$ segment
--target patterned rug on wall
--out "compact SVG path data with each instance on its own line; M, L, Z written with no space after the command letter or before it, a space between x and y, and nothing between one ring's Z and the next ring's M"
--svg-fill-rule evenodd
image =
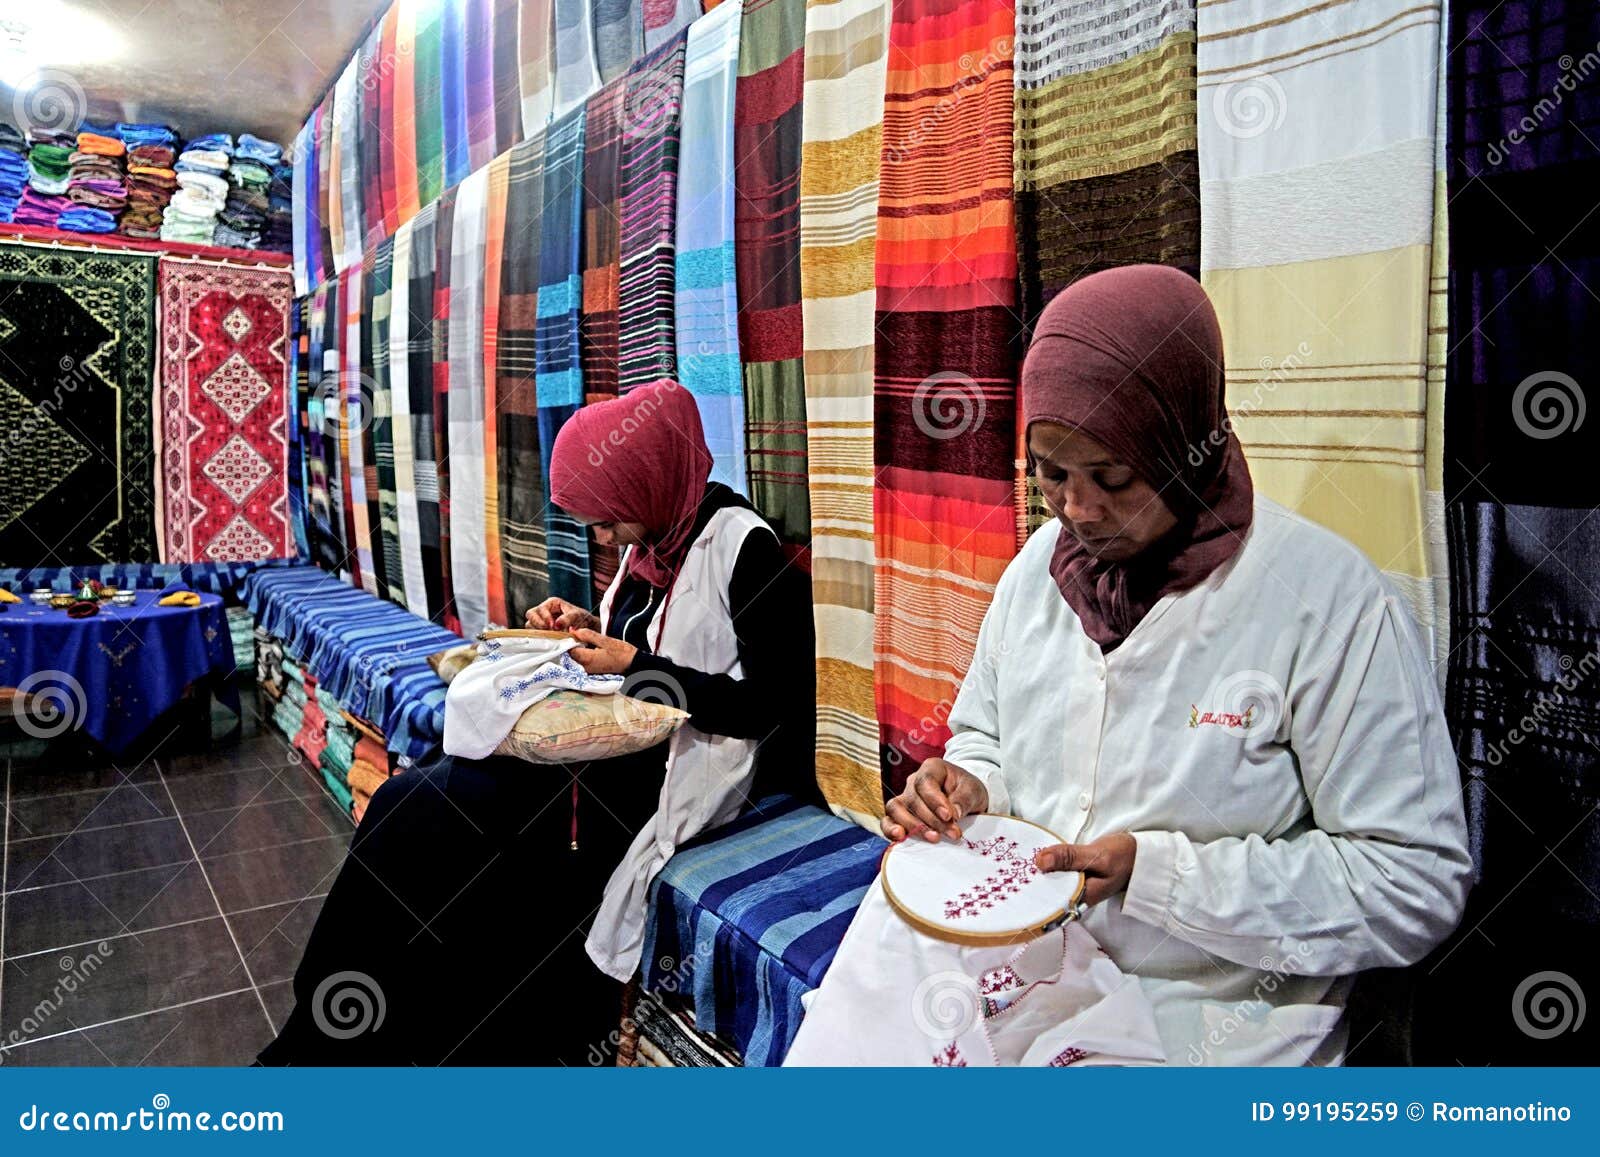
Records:
M159 272L162 344L159 434L160 438L163 559L171 562L248 560L292 555L294 546L287 508L287 457L286 404L289 313L293 297L292 278L284 271L217 267L162 260Z
M153 562L156 558L151 420L153 260L147 257L86 253L0 244L0 565L17 566Z

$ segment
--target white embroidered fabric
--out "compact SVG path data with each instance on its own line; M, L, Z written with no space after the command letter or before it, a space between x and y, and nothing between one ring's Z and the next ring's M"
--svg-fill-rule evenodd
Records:
M480 641L478 657L451 680L445 699L444 750L451 755L479 759L493 754L515 725L524 710L560 688L595 694L613 694L620 690L624 681L621 675L589 675L567 653L579 644L574 639L508 638Z

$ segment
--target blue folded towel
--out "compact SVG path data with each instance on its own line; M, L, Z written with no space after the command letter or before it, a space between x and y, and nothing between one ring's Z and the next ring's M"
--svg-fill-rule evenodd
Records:
M232 157L234 150L234 142L231 134L223 133L217 133L200 137L187 142L185 149L201 149L215 151L220 151Z
M283 151L282 146L261 139L249 133L242 133L238 139L238 143L235 153L237 157L260 161L270 166L276 165L281 159Z
M108 233L114 230L116 223L115 217L110 213L98 208L87 206L77 206L62 212L57 222L57 228L67 231L90 233Z

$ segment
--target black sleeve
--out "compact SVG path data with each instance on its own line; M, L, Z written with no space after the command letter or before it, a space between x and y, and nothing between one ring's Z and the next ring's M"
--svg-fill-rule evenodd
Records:
M743 677L705 673L640 650L627 672L660 671L683 688L692 724L706 734L763 741L804 714L814 716L815 690L814 635L808 577L786 559L775 536L757 529L745 537L729 581L729 602Z

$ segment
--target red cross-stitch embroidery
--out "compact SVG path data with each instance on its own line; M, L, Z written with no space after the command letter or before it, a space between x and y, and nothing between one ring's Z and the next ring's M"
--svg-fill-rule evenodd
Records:
M1017 841L1004 836L997 836L987 840L964 841L968 848L996 863L996 871L976 886L945 902L945 915L948 920L976 915L1017 893L1038 874L1031 852L1021 850Z
M980 995L992 995L1012 989L1022 987L1023 981L1008 963L984 973L979 982Z
M1064 1067L1075 1063L1085 1058L1089 1055L1087 1051L1079 1048L1069 1046L1051 1060L1050 1067Z
M941 1051L933 1055L932 1064L936 1067L969 1067L955 1042L952 1042Z

